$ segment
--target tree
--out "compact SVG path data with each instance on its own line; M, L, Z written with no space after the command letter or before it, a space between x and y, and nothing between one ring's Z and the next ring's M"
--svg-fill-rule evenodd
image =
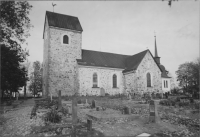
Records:
M24 86L24 85L28 78L27 77L27 72L24 67L19 64L19 62L22 62L22 57L21 59L17 53L17 50L11 50L10 47L6 47L5 45L2 45L1 48L2 61L1 64L2 65L1 68L2 75L1 80L1 88L4 93L8 93L12 94L12 92L17 92L19 88L20 87Z
M1 47L1 63L0 61L1 67L1 92L0 96L7 92L16 92L19 88L20 87L24 86L24 85L27 80L27 73L24 68L21 64L25 60L28 55L28 52L24 49L22 48L22 44L24 44L26 40L26 38L30 35L29 31L32 26L30 23L30 19L28 18L29 12L30 11L32 7L28 2L24 1L20 2L10 1L1 1L0 4L1 17L0 15L1 23L0 22L1 33L1 39L0 43Z
M28 73L29 69L29 68L31 64L32 63L27 60L22 64L25 69L27 72ZM25 82L24 87L24 98L26 98L26 94L27 82ZM29 76L27 73L27 77L29 77Z
M179 81L179 86L181 86L182 87L184 91L188 92L192 92L194 95L194 92L198 92L199 90L199 72L200 62L198 58L197 61L193 62L188 62L181 64L176 72L177 76L177 81Z
M168 76L172 77L170 79L170 88L173 89L176 87L175 79L173 75L172 75L169 71Z
M35 95L39 95L37 94L42 93L42 76L43 70L42 65L39 61L35 61L33 64L34 71L31 73L30 80L29 90L31 91L35 98Z

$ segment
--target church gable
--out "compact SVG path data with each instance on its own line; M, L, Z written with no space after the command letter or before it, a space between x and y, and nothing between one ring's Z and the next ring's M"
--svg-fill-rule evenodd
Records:
M161 70L157 63L155 61L153 57L152 56L150 51L148 51L145 55L138 67L136 71L137 79L137 85L138 91L144 91L148 92L159 91L161 90L161 74Z
M160 67L156 62L152 56L150 51L148 49L147 51L143 57L138 65L137 69L135 70L138 71L142 69L147 70L149 70L153 69L159 72L160 74L162 71Z

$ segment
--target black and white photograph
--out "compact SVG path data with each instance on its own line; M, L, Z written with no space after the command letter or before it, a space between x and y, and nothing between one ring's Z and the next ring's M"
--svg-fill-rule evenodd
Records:
M7 137L200 137L200 101L199 78L200 70L199 46L200 4L198 0L107 0L87 1L83 0L77 1L27 1L0 1L0 21L1 35L0 48L1 68L0 75L1 81L0 88L0 137Z

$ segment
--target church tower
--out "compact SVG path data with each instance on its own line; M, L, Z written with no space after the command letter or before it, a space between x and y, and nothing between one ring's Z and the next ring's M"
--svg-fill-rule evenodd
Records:
M155 38L155 54L154 58L156 62L157 62L160 67L162 71L161 75L162 83L162 89L163 93L166 92L170 91L170 87L171 89L170 84L170 78L172 78L168 76L168 72L165 68L160 62L160 57L158 56L157 47L156 40L156 36L154 36Z
M82 31L83 31L80 23L77 17L70 16L56 13L47 11L46 13L45 20L43 36L44 42L43 67L43 96L47 96L51 94L54 96L57 96L57 91L61 89L62 95L73 95L75 91L79 90L78 89L78 81L77 77L78 73L77 68L77 63L76 59L81 59L82 36Z
M155 54L154 58L159 65L160 65L160 57L158 55L156 42L156 36L154 36L155 38Z

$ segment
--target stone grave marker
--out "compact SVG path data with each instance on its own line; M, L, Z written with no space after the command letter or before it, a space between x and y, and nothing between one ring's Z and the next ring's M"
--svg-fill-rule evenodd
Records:
M130 108L126 106L126 108L125 106L123 111L125 115L129 115L131 112L130 113Z
M96 107L96 111L99 111L101 109L98 107Z
M105 89L104 88L100 88L100 96L105 96Z
M92 120L87 119L87 130L90 131L92 130Z
M151 122L156 123L157 121L158 114L157 110L157 106L154 100L150 100L149 103L149 122Z
M95 100L92 100L92 109L96 107L96 103Z
M150 137L152 135L147 133L142 133L142 134L135 136L138 137Z

